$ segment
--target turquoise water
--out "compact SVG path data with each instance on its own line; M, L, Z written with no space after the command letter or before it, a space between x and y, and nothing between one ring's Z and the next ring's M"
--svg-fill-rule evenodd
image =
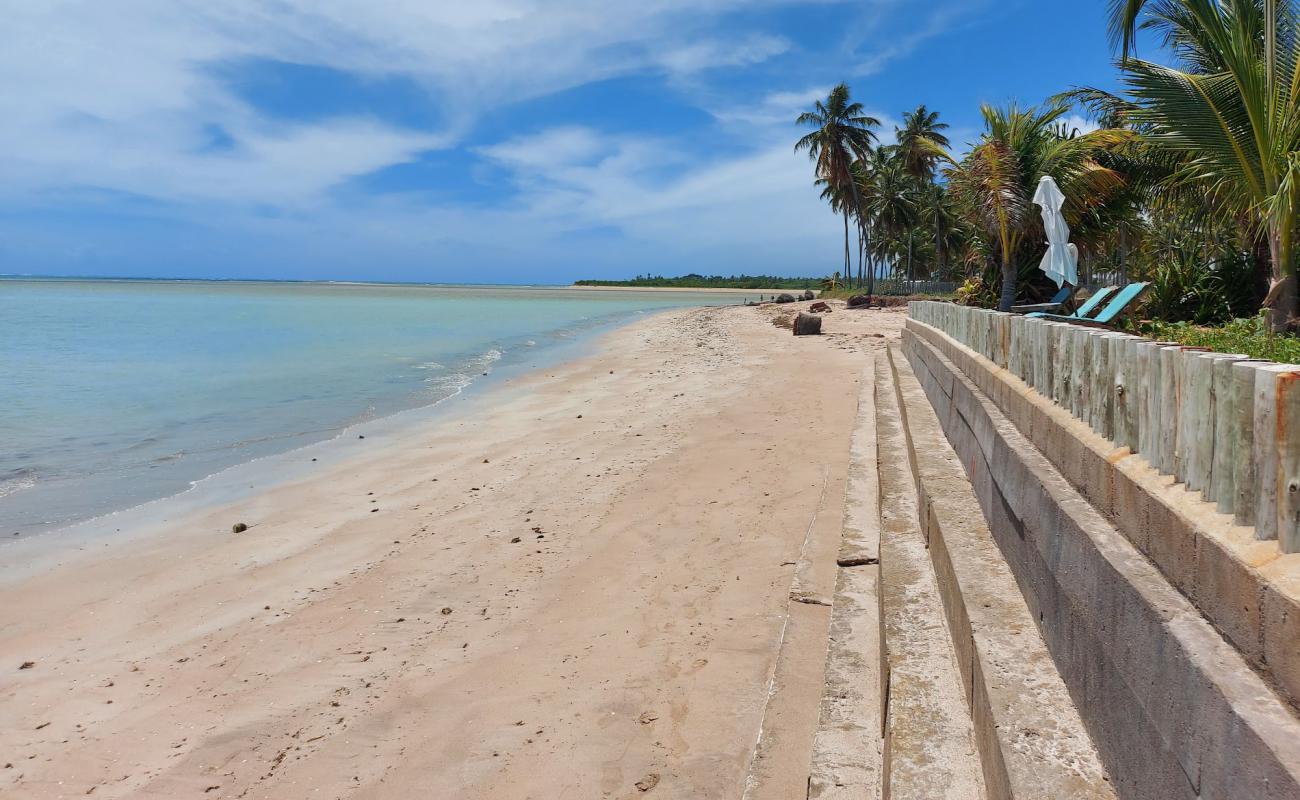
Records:
M599 292L547 287L453 287L334 284L58 280L0 280L0 521L0 534L26 533L57 527L181 491L197 480L233 465L335 436L352 424L453 397L488 373L543 358L547 350L646 311L678 306L742 302L742 296L636 292Z

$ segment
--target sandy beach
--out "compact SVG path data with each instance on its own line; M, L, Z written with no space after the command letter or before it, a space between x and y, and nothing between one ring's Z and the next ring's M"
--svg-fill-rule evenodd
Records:
M779 758L800 753L800 741L779 742L782 714L816 714L816 701L784 704L769 687L802 669L821 669L827 608L802 603L792 618L790 592L802 564L812 591L830 576L860 373L867 354L897 335L901 311L848 312L837 302L821 337L794 337L776 322L790 307L692 309L660 313L606 335L588 357L511 380L389 444L359 439L346 457L323 462L307 476L230 505L193 512L154 533L67 552L60 563L0 586L0 646L8 673L0 697L0 796L19 798L541 798L781 796ZM808 659L780 654L791 637L805 637Z

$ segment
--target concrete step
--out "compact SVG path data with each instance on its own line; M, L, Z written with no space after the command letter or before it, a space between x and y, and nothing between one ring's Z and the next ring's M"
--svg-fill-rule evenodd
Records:
M916 488L890 369L884 363L886 357L882 352L876 375L877 423L881 526L880 549L881 577L888 684L886 714L884 800L980 800L985 797L983 777L955 648L947 626L938 584L919 522Z
M824 678L819 713L807 775L806 796L812 800L877 800L881 797L884 678L879 573L879 534L878 479L876 459L875 359L868 359L860 384L858 414L850 450L828 640L825 652Z
M1071 798L1099 800L1116 797L1092 743L1009 566L993 538L966 471L946 438L927 397L895 345L890 346L889 359L899 419L916 493L920 521L957 658L988 798ZM882 550L886 575L890 558L902 558Z
M1264 585L1238 580L1225 553L1171 507L1161 512L1171 487L1154 487L1108 467L1128 452L1100 453L1087 442L1094 433L1073 428L1067 413L1040 399L1007 371L934 330L909 319L903 334L903 350L926 396L914 405L930 408L962 462L956 469L974 479L978 500L1005 561L1009 563L1033 612L1032 618L1075 699L1119 795L1126 798L1294 800L1300 797L1300 718L1249 664L1241 651L1178 590L1180 573L1198 576L1190 594L1199 601L1231 597L1239 612L1266 617L1273 599ZM933 515L953 520L971 515L966 508L941 513L936 492ZM926 464L926 484L942 481L943 464ZM1169 570L1160 555L1179 551L1183 572ZM1296 653L1294 634L1285 646ZM954 565L968 561L953 554Z
M788 800L806 793L807 773L820 716L820 703L825 683L826 652L831 623L831 604L837 578L837 555L842 542L850 452L828 453L823 482L814 514L810 517L793 570L780 644L773 666L760 730L758 731L741 800ZM861 380L870 380L869 372Z

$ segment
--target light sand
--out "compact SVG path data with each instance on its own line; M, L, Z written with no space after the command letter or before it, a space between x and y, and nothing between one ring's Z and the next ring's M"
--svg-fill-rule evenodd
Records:
M0 588L0 762L0 797L451 798L741 797L765 715L794 572L825 486L842 487L863 359L902 323L899 311L847 312L838 303L821 336L796 338L770 322L789 307L684 310L658 315L606 336L595 355L528 376L474 399L475 411L415 427L395 445L357 440L354 455L323 464L308 477L226 507L192 513L160 534L112 543ZM795 623L805 672L818 664L825 645ZM815 719L815 713L787 701L767 721ZM634 784L652 773L659 783L644 793ZM785 758L797 769L798 734ZM242 519L253 528L233 535L229 525Z

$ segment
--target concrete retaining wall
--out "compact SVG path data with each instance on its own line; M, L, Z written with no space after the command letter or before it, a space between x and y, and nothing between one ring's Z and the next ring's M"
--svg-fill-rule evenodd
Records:
M1300 798L1300 723L1289 706L1173 585L1053 463L1057 458L1082 464L1088 430L1069 430L1059 417L1064 413L1006 378L1003 368L932 327L908 321L903 348L946 433L970 477L995 540L1010 565L1056 663L1122 798ZM1116 484L1094 463L1094 474L1074 477L1091 485L1112 510L1133 500L1116 496ZM991 323L982 344L997 353L1010 353L1010 341ZM1050 460L1030 439L1052 439L1061 451ZM1149 535L1164 538L1167 529Z
M1012 374L1089 425L1100 436L1143 457L1162 474L1170 475L1243 525L1253 526L1258 540L1278 540L1283 552L1300 552L1300 366L1275 364L1089 327L938 302L922 301L909 303L910 317L940 330Z
M909 319L908 327L944 352L1103 516L1158 568L1290 703L1300 708L1300 554L1281 554L1276 542L1257 541L1253 527L1242 526L1169 476L1162 476L1141 456L1102 437L1084 422L1010 372L934 328Z

